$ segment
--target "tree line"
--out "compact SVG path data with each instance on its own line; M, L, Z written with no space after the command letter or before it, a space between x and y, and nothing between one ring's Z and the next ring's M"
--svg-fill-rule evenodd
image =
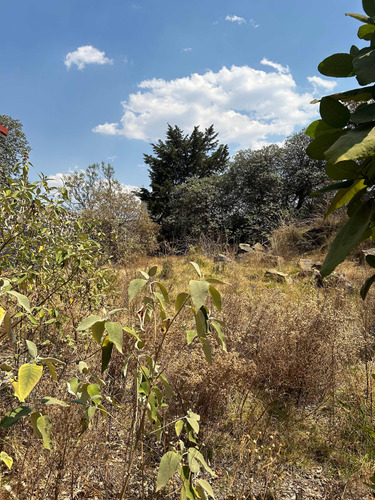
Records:
M190 134L186 134L177 126L168 125L165 139L151 145L153 154L144 154L144 163L149 166L150 187L131 193L126 191L116 178L114 167L105 162L91 164L84 170L64 175L64 184L69 192L69 209L93 222L91 232L106 248L114 261L119 261L130 253L154 252L157 248L157 239L184 249L204 238L230 243L266 241L281 219L290 217L305 218L313 214L317 206L310 194L324 186L326 176L323 160L312 159L305 152L311 140L303 130L291 136L281 145L272 144L257 150L248 149L239 151L230 159L228 145L220 144L213 125L202 131L197 125ZM8 140L0 145L2 178L15 178L20 175L19 163L28 153L30 148L20 122L5 115L0 115L0 120L9 130Z
M230 160L228 146L219 143L213 125L202 132L196 126L192 133L185 135L179 127L168 126L165 140L152 144L153 155L144 155L145 162L149 167L150 189L142 188L138 196L146 205L151 219L159 225L161 237L169 242L194 243L203 235L216 240L225 238L229 243L265 241L282 217L292 216L301 218L308 217L314 210L314 201L309 195L324 185L326 176L322 161L310 158L305 151L311 140L303 131L289 137L282 146L272 144L257 150L250 149L239 151Z

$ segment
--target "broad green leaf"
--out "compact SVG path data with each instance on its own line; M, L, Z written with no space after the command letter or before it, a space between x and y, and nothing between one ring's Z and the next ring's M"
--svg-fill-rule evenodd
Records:
M345 77L354 76L353 65L353 56L347 53L337 53L328 57L321 62L318 67L319 72L326 76L339 77Z
M364 284L361 288L360 293L362 299L365 300L366 297L371 287L375 281L375 274L374 274L366 280Z
M113 343L109 341L108 337L106 337L103 343L102 348L102 356L101 373L103 373L106 369L107 368L112 355Z
M95 323L102 321L102 319L100 316L94 315L90 315L90 316L81 321L77 328L78 331L83 331L87 330L92 327Z
M201 341L204 353L206 360L211 366L212 364L212 355L211 346L209 342L206 338L200 338Z
M24 308L28 313L31 313L31 310L29 300L26 296L15 291L11 290L10 290L6 292L6 293L13 296L17 298L18 304Z
M53 379L53 380L57 381L57 374L54 365L51 363L45 363L50 374Z
M167 290L165 286L161 283L159 282L155 282L155 283L159 288L161 292L163 295L165 301L168 305L170 302L169 295Z
M358 127L354 130L350 130L336 140L336 142L326 151L325 156L328 161L333 164L343 161L360 159L373 154L375 147L375 127Z
M162 373L159 377L164 387L165 393L167 398L170 399L172 396L173 392L171 387L166 378Z
M324 276L329 275L349 254L358 244L361 240L364 233L368 227L373 211L373 206L371 201L363 205L361 209L356 212L344 226L333 241L327 256L324 262L320 273Z
M307 128L305 132L309 137L314 138L315 138L324 133L337 132L337 129L331 127L322 120L317 120L313 122L307 127Z
M353 65L357 80L360 85L366 85L375 81L375 67L374 69L375 61L375 49L371 47L361 50L353 59Z
M41 377L43 372L43 367L40 365L27 363L23 365L19 368L18 375L18 381L13 383L14 388L15 392L15 396L19 399L20 402L24 402L26 398L37 384Z
M101 345L102 343L102 337L104 332L104 328L105 322L103 319L102 321L98 321L93 324L91 328L92 335L97 344Z
M350 50L350 54L353 56L356 56L360 50L357 46L353 45L352 45Z
M195 330L189 330L187 333L187 344L190 345L197 336L197 331Z
M319 160L326 160L326 152L332 145L336 143L339 138L345 133L343 130L340 130L335 132L330 133L326 133L318 135L309 145L306 150L306 152L311 158Z
M191 416L186 417L186 419L189 424L194 431L198 436L199 433L199 429L200 429L198 420L195 418Z
M98 408L99 408L101 413L104 418L107 418L108 414L107 410L106 409L102 404L98 404L97 407Z
M202 277L200 268L198 264L192 261L190 261L190 263L194 268L197 274L200 278Z
M89 369L88 365L84 361L80 361L78 365L79 371L84 374L88 373Z
M8 455L5 451L1 451L0 454L0 458L5 464L8 468L9 469L11 469L13 464L13 458Z
M87 391L89 395L96 405L99 403L100 403L101 397L101 393L99 385L94 383L89 385L88 384Z
M211 326L215 329L216 332L220 343L224 351L227 352L227 348L226 347L224 334L222 330L221 325L215 320L211 320L210 322Z
M375 1L373 0L362 0L362 3L363 9L366 13L368 16L373 17L375 16Z
M42 435L43 443L43 447L46 449L51 450L51 433L52 423L49 417L45 415L42 416L37 419L37 427L40 432Z
M26 339L26 343L28 351L28 352L31 358L35 359L37 356L37 347L34 342L27 340Z
M193 456L195 460L199 461L201 464L205 469L208 472L213 476L215 477L216 475L213 470L209 467L204 458L202 454L195 448L191 448L193 447L189 448L189 453Z
M326 123L330 126L336 128L341 128L345 126L349 120L350 116L350 112L348 108L342 104L337 100L331 97L323 97L320 103L320 113L323 120Z
M198 310L203 306L207 298L208 293L210 284L206 281L201 281L191 280L189 283L189 288L193 303L194 307Z
M165 302L163 294L158 292L154 292L154 295L158 300L162 309L165 311L166 307L166 302Z
M202 479L197 479L196 481L196 485L202 488L210 497L215 498L213 490L211 486L206 480Z
M357 102L363 102L373 98L374 96L374 88L375 87L371 86L366 87L354 89L347 91L334 94L330 96L343 102L348 102L352 101Z
M375 25L365 24L358 29L358 38L370 41L372 36L375 31Z
M311 198L319 194L326 193L326 192L335 191L339 189L347 188L353 185L354 181L352 180L346 180L339 183L335 183L324 187L320 189L315 192L310 194Z
M6 363L2 363L0 366L0 369L1 371L10 372L12 371L12 366L11 366Z
M333 199L331 204L326 213L326 217L330 215L333 211L343 206L347 203L349 203L351 199L355 196L357 192L361 191L365 186L364 179L357 179L350 187L341 189L338 191Z
M219 291L211 285L210 284L209 291L209 292L212 298L214 306L220 311L221 311L222 305L221 295Z
M28 407L24 406L19 406L10 411L9 413L4 416L0 423L0 427L5 428L7 428L13 425L19 420L24 417L30 414L32 410Z
M128 333L131 334L134 338L138 340L138 341L141 340L139 336L136 331L130 328L125 326L125 327L122 328Z
M359 177L359 173L360 167L357 163L352 160L348 160L350 161L345 161L333 164L329 163L326 163L325 168L327 174L331 179L335 180L354 179Z
M122 353L123 337L123 329L120 323L116 322L106 322L105 324L105 328L108 334L108 338L116 347L119 352Z
M195 314L196 326L198 336L202 338L206 336L207 330L207 324L206 319L202 311L200 310Z
M178 420L175 424L175 430L177 437L179 437L182 431L184 424L183 420Z
M351 217L359 210L363 203L362 196L367 192L367 188L364 188L356 193L347 205L347 214L350 218ZM366 236L366 239L371 237L371 234L368 235L370 236Z
M188 449L188 462L191 472L198 474L200 470L200 465L198 461L195 458L196 452L199 450L195 450L197 449L191 447L191 448Z
M371 104L362 105L357 108L352 114L351 117L351 121L357 124L360 124L370 122L375 120L375 103L371 103Z
M69 407L69 404L68 404L63 401L53 397L45 397L43 398L42 398L41 402L46 405L56 405L64 407Z
M76 396L78 391L79 384L79 380L75 377L73 377L68 381L67 382L68 392L71 394Z
M11 338L14 343L16 340L11 327L11 317L8 311L4 310L1 306L0 308L0 326L3 326L5 331Z
M175 304L175 310L178 311L179 311L189 296L189 294L184 292L182 292L177 295L177 296Z
M205 281L209 282L207 283L220 284L228 284L228 283L216 278L210 277L211 278L206 278Z
M180 469L180 474L183 484L181 490L181 500L195 500L196 498L196 492L195 492L191 482L191 477L190 468L187 466L182 466Z
M148 281L144 279L135 279L130 282L128 290L129 301L131 302L138 294L142 288L146 285Z
M151 277L155 276L157 272L158 266L156 265L154 266L153 266L149 269L148 274Z
M37 439L42 439L42 435L37 426L37 421L42 415L43 414L38 411L34 411L30 416L30 421L34 434Z
M165 453L161 459L157 479L157 485L156 492L163 488L174 475L176 472L181 461L181 455L173 451L168 451L170 452Z
M142 276L148 281L150 276L146 272L142 271L139 271Z

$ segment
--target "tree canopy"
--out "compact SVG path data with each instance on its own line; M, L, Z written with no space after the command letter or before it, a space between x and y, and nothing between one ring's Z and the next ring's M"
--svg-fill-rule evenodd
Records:
M146 203L148 210L153 221L161 224L163 236L167 237L166 227L163 227L163 222L171 214L171 207L170 203L172 190L177 186L181 185L193 178L203 178L223 172L227 166L229 158L228 146L220 144L212 125L203 132L198 127L194 127L193 133L185 135L179 127L168 125L165 142L160 140L156 144L152 144L153 155L144 154L144 161L149 166L150 190L142 188L139 194L140 199Z
M4 126L8 131L8 135L6 139L0 140L0 169L1 180L12 177L13 178L19 177L22 169L19 164L23 159L27 159L31 149L25 135L21 121L13 118L7 115L0 115L0 124Z

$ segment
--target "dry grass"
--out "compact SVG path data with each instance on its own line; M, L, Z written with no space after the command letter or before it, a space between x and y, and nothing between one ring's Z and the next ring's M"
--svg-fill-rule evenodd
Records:
M370 498L368 491L359 486L374 465L374 442L364 428L373 426L372 363L375 335L372 291L364 304L355 293L336 286L319 289L309 277L298 277L297 259L287 260L281 270L295 276L293 284L279 284L262 280L266 266L255 259L218 266L208 257L194 250L186 257L143 258L129 264L118 271L120 296L113 305L126 308L120 313L122 325L131 326L135 321L138 304L129 304L126 291L129 281L137 276L137 269L145 269L157 263L160 277L173 298L194 276L189 260L197 261L205 275L215 275L231 284L221 286L228 353L223 352L214 341L214 363L209 367L198 344L186 345L186 331L192 328L191 317L185 312L168 335L160 362L175 392L165 413L166 424L184 415L190 407L202 417L201 441L205 444L205 453L218 476L213 482L217 499L266 498L284 498L288 489L298 488L294 481L298 481L308 498ZM81 435L81 412L78 404L74 409L54 407L49 413L53 421L54 450L42 450L29 425L23 423L1 433L2 448L15 458L15 464L9 473L2 467L1 484L10 488L18 500L40 499L117 498L128 457L134 414L134 386L131 372L135 365L132 360L126 379L121 378L123 358L118 352L112 359L105 377L104 396L115 398L117 405L107 404L109 415L106 421L97 415L90 429ZM128 499L165 498L155 493L155 476L160 457L174 438L173 425L166 427L161 444L156 443L153 434L146 435L134 466ZM90 339L82 335L74 343L70 332L66 332L66 338L45 349L66 362L58 374L60 382L78 374L77 362L84 359L95 374L100 375L100 354ZM35 399L48 393L68 401L63 382L56 393L56 384L45 377L35 393ZM351 262L340 267L355 284L360 284L370 271ZM151 323L143 333L151 350L157 345L160 325ZM11 409L12 399L6 389L2 389L1 414ZM129 336L124 343L124 353L130 353L133 343ZM318 467L320 471L319 488L313 472ZM316 488L315 496L309 496L309 488ZM288 241L284 234L277 244ZM168 498L179 498L177 491ZM26 359L22 350L20 362Z

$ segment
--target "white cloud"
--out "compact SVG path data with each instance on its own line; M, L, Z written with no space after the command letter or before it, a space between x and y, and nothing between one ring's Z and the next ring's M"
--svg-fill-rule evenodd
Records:
M52 187L56 187L60 188L63 187L64 183L63 182L63 175L65 175L61 173L57 173L57 174L49 176L47 180L49 186Z
M321 87L325 89L326 90L331 91L336 87L337 83L338 82L322 79L321 77L315 76L311 76L313 77L307 77L307 80L311 83L312 83L316 91L317 87Z
M65 64L68 69L75 64L79 70L83 70L87 64L97 64L101 65L113 63L112 59L105 56L105 52L101 51L90 45L78 47L74 52L70 52L66 55L65 60Z
M281 73L285 74L290 73L289 67L283 67L282 65L271 61L266 58L264 58L261 60L261 64L269 66L275 69L280 73Z
M249 19L249 24L254 28L258 28L260 25L256 23L254 19L250 18L252 19Z
M227 21L231 22L235 22L239 24L245 24L246 22L246 20L242 17L240 17L236 15L227 15L225 19Z
M154 79L142 81L138 86L138 92L129 95L127 101L122 102L123 112L121 123L105 123L94 128L94 132L112 135L122 135L130 139L138 139L150 142L164 137L167 123L176 124L188 133L196 124L203 128L214 124L215 130L219 132L221 141L252 148L262 146L269 141L273 142L274 136L286 136L291 134L295 128L307 125L317 114L316 107L309 104L314 97L312 93L300 93L288 68L264 59L263 63L277 70L268 72L254 69L248 66L233 66L229 68L224 67L216 73L211 71L173 80Z
M116 135L118 131L117 129L119 124L115 123L110 123L106 122L105 124L99 125L95 127L94 127L93 131L99 133L106 135Z
M187 48L184 48L183 47L182 52L191 52L192 50L192 48L190 47L185 47Z

